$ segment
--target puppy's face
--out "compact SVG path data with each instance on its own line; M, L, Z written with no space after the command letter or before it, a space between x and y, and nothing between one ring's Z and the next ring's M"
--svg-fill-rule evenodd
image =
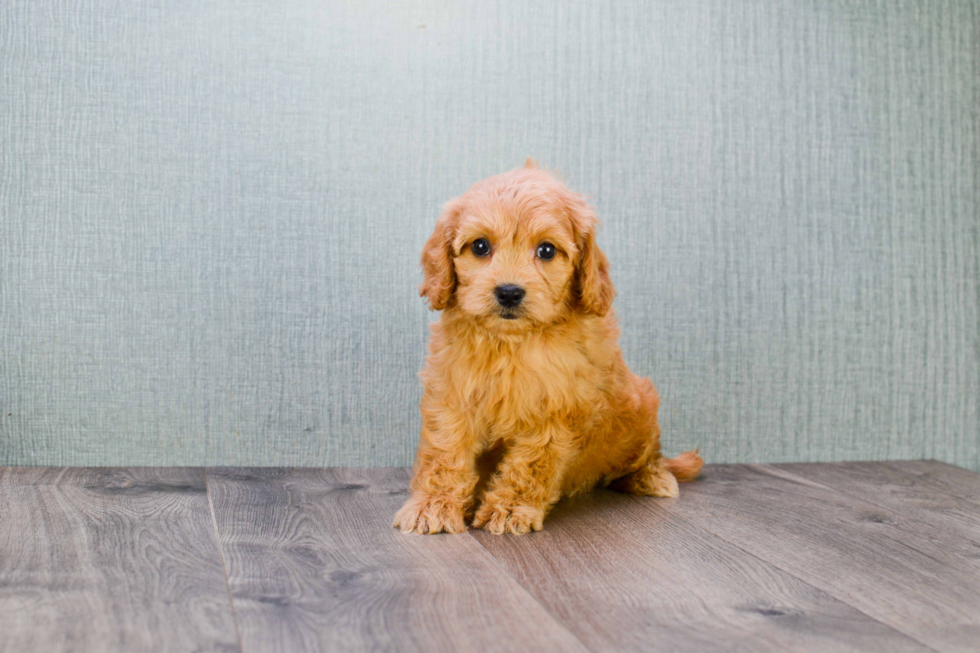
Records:
M422 264L426 276L420 291L437 311L452 305L485 327L505 333L515 333L554 323L574 310L603 315L608 312L614 293L605 256L594 243L596 220L593 209L553 177L538 169L525 167L479 182L461 197L448 203L423 251Z
M568 307L575 262L579 252L569 220L563 218L560 207L551 205L542 197L498 198L494 201L479 201L465 204L451 247L453 254L456 283L455 295L458 306L465 313L503 331L519 330L527 326L554 322Z

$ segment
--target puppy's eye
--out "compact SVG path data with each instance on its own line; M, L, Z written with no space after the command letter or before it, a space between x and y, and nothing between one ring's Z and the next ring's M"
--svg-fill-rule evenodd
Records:
M484 238L481 238L474 241L471 246L472 253L478 257L484 257L490 253L490 244L488 240Z
M556 254L556 249L553 244L546 242L539 245L536 252L538 257L544 260L552 260Z

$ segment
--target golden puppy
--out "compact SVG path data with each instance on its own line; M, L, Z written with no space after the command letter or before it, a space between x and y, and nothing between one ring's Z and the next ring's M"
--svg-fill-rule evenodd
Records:
M410 497L395 517L394 526L410 533L462 532L470 515L474 526L496 533L522 533L541 529L549 508L560 499L604 484L625 492L662 497L677 496L677 482L694 479L704 463L694 451L669 460L661 457L657 416L659 397L651 381L630 373L617 344L618 330L611 306L615 292L608 273L608 261L595 242L596 215L582 197L530 162L525 167L483 180L446 206L421 254L424 280L419 290L434 310L442 310L441 320L432 326L421 404L422 428ZM480 457L500 460L481 483ZM485 486L478 507L478 485Z

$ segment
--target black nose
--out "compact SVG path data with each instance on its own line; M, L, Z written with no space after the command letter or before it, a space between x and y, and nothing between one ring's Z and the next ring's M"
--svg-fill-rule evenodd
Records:
M525 290L515 285L501 285L496 287L494 293L499 304L506 308L513 308L520 304L525 294Z

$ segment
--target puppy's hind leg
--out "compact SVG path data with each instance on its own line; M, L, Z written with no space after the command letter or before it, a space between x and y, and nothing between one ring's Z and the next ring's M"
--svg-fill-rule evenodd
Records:
M614 481L610 484L609 488L615 491L632 494L659 497L677 497L679 492L677 479L666 467L662 458L658 458L641 468Z
M610 489L626 493L658 497L676 497L679 493L678 482L687 482L695 479L703 466L703 459L694 451L684 453L674 459L667 459L657 455L641 468L615 481L610 485Z

